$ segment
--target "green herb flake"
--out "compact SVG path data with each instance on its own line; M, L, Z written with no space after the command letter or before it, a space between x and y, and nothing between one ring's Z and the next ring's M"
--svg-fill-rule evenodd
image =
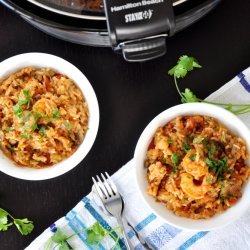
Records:
M23 111L20 105L18 104L17 104L13 106L13 111L16 116L20 118L22 115Z
M167 140L168 144L172 144L173 142L172 138L168 138Z
M10 127L5 127L5 129L4 130L8 132L16 130L14 129L16 128L12 126Z
M193 161L195 161L196 155L194 154L192 154L188 157Z
M185 144L185 145L181 147L181 150L185 151L187 153L191 148L190 144L186 143L188 144Z
M223 182L221 185L221 188L225 188L225 184Z
M30 95L30 91L28 90L24 90L22 91L25 96L29 97Z
M53 110L53 117L56 119L60 119L61 117L58 109L54 109L56 110Z
M24 133L21 134L21 138L24 138L31 139L31 135L29 134L27 130L25 130Z
M47 118L43 120L45 121L43 122L47 122L47 123L55 121L55 118Z
M176 173L178 170L178 164L181 156L177 154L176 155L175 153L171 155L171 160L174 165L174 168L173 173Z
M15 151L15 147L10 147L10 152L12 155Z
M34 117L37 122L41 116L42 118L42 114L38 113L34 113Z
M39 130L39 132L43 134L44 136L46 133L46 127L45 126L41 126Z
M67 129L68 128L70 127L70 123L68 121L64 121L64 125Z
M23 120L23 122L26 122L30 119L31 115L31 111L28 111L27 114Z
M212 159L216 150L216 147L214 143L212 141L210 144L210 150L208 152L208 156L211 160Z
M34 131L38 129L38 127L37 123L34 123L29 127Z
M198 138L194 138L193 142L194 144L198 144L202 142L205 138L200 138L196 137Z

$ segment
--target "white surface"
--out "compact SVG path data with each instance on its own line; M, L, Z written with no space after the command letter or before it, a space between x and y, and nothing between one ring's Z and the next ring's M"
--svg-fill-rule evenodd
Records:
M88 125L89 129L82 143L73 155L59 163L43 169L34 169L26 167L20 167L16 165L4 155L0 149L0 171L17 178L29 180L42 180L52 178L64 174L73 168L83 160L91 148L95 140L97 134L99 123L99 109L97 99L94 91L90 83L80 70L70 63L59 57L53 55L41 53L27 53L15 56L5 60L0 63L0 79L4 79L9 75L25 67L31 66L39 68L40 67L47 67L53 69L58 72L66 75L74 81L76 85L80 88L87 102L89 110L89 121Z
M144 165L147 149L158 127L164 126L168 122L174 118L181 115L195 115L193 114L207 115L213 117L226 126L232 133L245 139L249 151L250 148L250 132L246 125L236 116L230 112L217 106L203 103L189 103L187 104L183 104L167 109L154 118L145 129L140 137L136 147L134 158L135 162L135 173L138 190L144 200L152 210L156 214L164 219L168 223L176 227L188 230L206 231L222 227L242 216L250 207L250 182L245 185L242 198L232 207L221 214L217 214L211 218L206 220L195 220L177 216L171 211L167 209L163 203L156 202L154 198L148 195L146 191L147 189L148 183L146 179L146 169Z

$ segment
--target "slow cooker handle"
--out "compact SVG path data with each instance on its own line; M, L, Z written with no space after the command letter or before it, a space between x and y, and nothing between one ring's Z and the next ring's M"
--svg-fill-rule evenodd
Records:
M146 2L159 3L154 5L150 5L150 9L144 6L129 7L132 3L125 3L129 0L104 0L105 11L107 19L107 23L111 44L114 50L122 53L125 60L131 62L140 62L153 59L163 55L166 53L166 37L172 36L177 32L187 27L205 15L215 7L221 0L208 0L180 16L175 17L173 9L172 0L143 0L134 3L141 3ZM148 18L148 13L152 13L156 15L150 20L140 20L139 25L136 19L138 14L142 13L141 18L145 12ZM128 17L128 23L125 21ZM136 25L134 27L131 23Z
M115 51L121 51L125 60L131 62L145 61L153 59L166 53L166 37L171 34L175 24L172 0L138 0L131 2L128 0L104 0L104 3L110 40L112 46Z

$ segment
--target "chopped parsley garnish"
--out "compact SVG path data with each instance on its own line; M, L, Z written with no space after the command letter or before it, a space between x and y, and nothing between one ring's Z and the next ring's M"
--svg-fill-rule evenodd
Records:
M190 144L186 143L185 145L181 147L181 150L185 151L187 153L191 148Z
M28 111L26 116L23 120L23 122L26 122L30 119L31 115L31 111Z
M210 150L208 152L208 156L211 160L212 159L216 150L216 147L214 143L212 141L210 144Z
M13 154L15 150L15 148L14 147L10 147L10 153Z
M167 140L168 144L172 144L173 142L172 138L168 138Z
M54 109L56 110L53 110L53 117L56 119L60 119L61 117L58 109Z
M218 180L221 180L222 178L223 173L227 171L227 165L226 167L228 159L229 158L225 157L223 158L218 160L206 158L206 163L207 165L213 173L216 173Z
M171 155L171 160L174 165L174 168L173 173L176 173L178 170L178 164L181 156L179 154L175 154L175 153Z
M17 104L13 106L13 111L16 116L20 118L22 116L23 110L19 104Z
M38 129L38 125L35 121L35 123L34 123L29 127L34 131Z
M202 142L205 138L194 138L193 142L194 144L198 144Z
M11 126L12 127L5 127L5 131L9 132L15 130L15 127Z
M43 120L45 121L43 122L48 122L46 123L51 122L52 122L56 119L54 118L47 118Z
M194 154L192 154L188 157L193 161L195 161L196 155Z
M64 125L67 129L68 128L70 127L70 123L68 121L64 121Z
M46 130L45 126L41 126L39 130L39 132L43 134L44 136L46 134Z
M25 130L24 133L21 134L21 138L24 138L31 139L31 136L27 130Z

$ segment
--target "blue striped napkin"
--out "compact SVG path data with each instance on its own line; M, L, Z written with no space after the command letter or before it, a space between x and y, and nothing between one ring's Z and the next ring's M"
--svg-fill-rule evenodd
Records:
M244 217L229 225L223 228L208 232L192 232L178 229L166 223L156 216L144 203L137 192L133 178L133 160L131 160L111 177L126 201L125 212L127 218L137 231L152 247L152 249L171 249L183 250L187 249L198 250L222 250L241 250L250 249L250 210ZM106 215L93 201L92 193L85 197L64 217L55 222L26 248L28 250L37 250L44 249L49 238L53 235L57 228L60 228L66 235L70 235L75 232L93 225L97 220L105 229L110 230L118 225L115 219ZM250 68L248 68L218 90L209 96L207 100L219 102L229 102L234 99L234 103L249 103L250 97ZM68 242L72 248L77 250L88 249L97 249L87 243L85 233L83 232L69 239ZM114 246L114 241L111 237L107 237L98 247L99 250L110 249ZM135 250L139 250L144 249L131 230L128 235L131 240ZM250 127L250 118L249 114L244 114L239 117ZM124 250L122 238L119 243Z

